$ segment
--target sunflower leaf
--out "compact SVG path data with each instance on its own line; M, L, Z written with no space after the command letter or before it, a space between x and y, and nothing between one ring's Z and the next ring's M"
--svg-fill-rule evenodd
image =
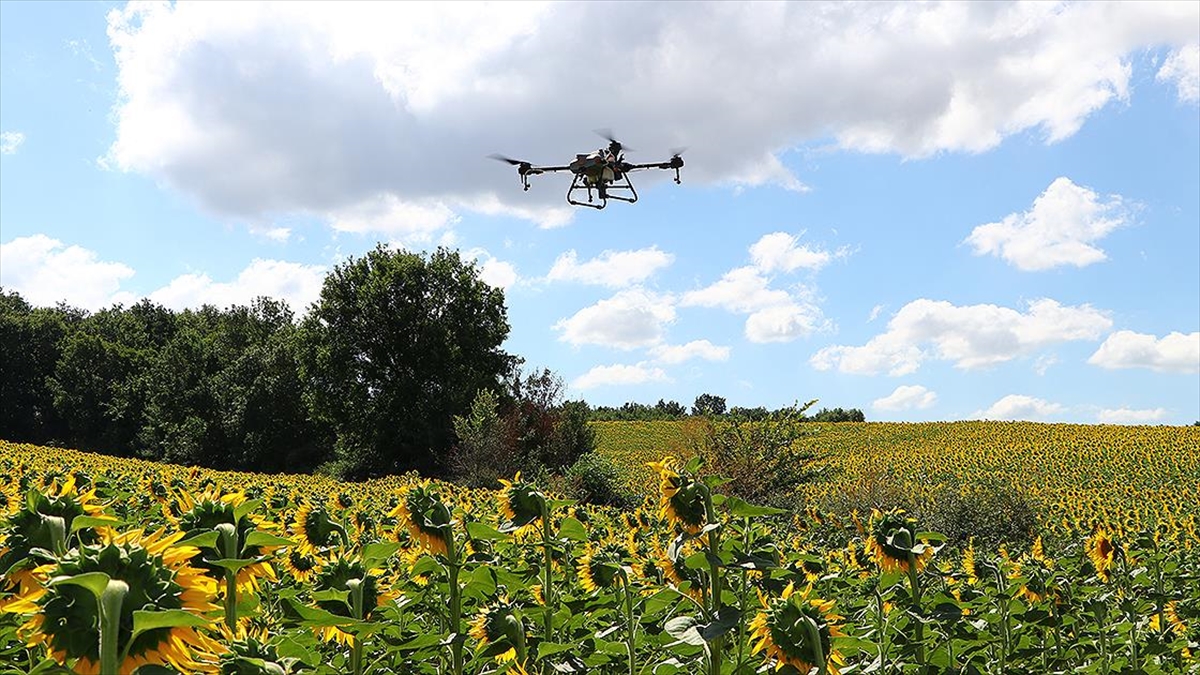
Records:
M178 609L156 611L138 610L133 611L133 624L132 635L129 639L130 643L144 632L161 628L190 627L204 627L210 624L208 620L184 610Z
M485 523L476 521L466 523L466 531L472 540L493 541L507 539L508 535L499 531Z
M367 545L363 550L362 557L362 564L364 568L369 569L377 568L390 557L400 548L400 544L396 542L381 541Z
M110 580L109 575L103 572L90 572L69 576L56 577L49 582L50 586L65 585L73 585L82 587L93 593L98 600L101 597Z
M737 497L729 497L726 502L726 506L730 516L739 518L778 515L788 513L786 510L777 508L750 504L744 500Z
M276 536L266 532L256 530L247 534L243 545L243 549L250 547L293 546L296 544L292 540Z
M699 629L701 625L698 619L693 616L681 616L668 620L664 625L664 630L670 635L680 641L695 646L704 646L706 642Z
M563 538L575 541L587 541L588 538L586 529L580 521L572 517L565 517L559 528L559 535Z
M113 527L125 525L126 523L111 517L77 516L72 519L69 532L73 533L81 529L87 528L104 527Z
M239 521L245 516L259 508L264 503L260 500L248 500L234 508L235 520Z
M224 559L211 560L205 559L205 562L229 570L236 572L244 568L261 561L253 558L249 559L223 558Z
M214 530L209 530L202 533L177 542L176 546L191 546L203 549L207 548L212 549L217 547L218 533Z

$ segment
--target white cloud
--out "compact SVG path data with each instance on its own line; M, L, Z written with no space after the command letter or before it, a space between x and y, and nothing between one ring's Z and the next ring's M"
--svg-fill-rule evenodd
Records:
M898 411L916 409L928 409L937 401L937 394L920 385L903 385L898 387L889 395L873 401L872 406L875 410L886 411Z
M769 307L787 304L792 300L786 291L768 288L770 281L761 271L754 267L748 266L733 269L723 275L720 280L704 288L684 293L680 302L681 306L719 307L732 312L749 313Z
M754 312L747 317L744 333L748 340L755 343L788 342L811 334L815 331L827 327L830 323L823 318L821 311L816 305L809 303L791 302L769 307Z
M973 418L977 419L998 420L1020 420L1037 421L1046 420L1060 416L1066 410L1062 405L1026 395L1014 395L1006 396L997 401L985 410L975 412Z
M561 332L560 339L576 346L591 344L613 347L625 350L656 345L662 341L666 325L674 321L675 313L672 296L656 294L640 288L631 288L619 292L610 298L580 310L570 318L561 320L552 327Z
M258 296L266 296L286 302L296 315L303 315L311 303L317 300L327 271L321 266L273 260L255 259L231 282L215 282L207 274L197 273L181 275L149 295L150 300L176 310L199 307L206 304L222 308L232 305L248 305Z
M1097 421L1103 424L1145 424L1162 420L1169 413L1165 408L1141 409L1117 408L1119 409L1102 409L1097 414Z
M872 322L877 319L883 310L885 306L881 304L878 304L874 306L869 314L867 321Z
M1156 79L1161 82L1171 82L1176 86L1178 98L1182 102L1200 102L1200 43L1192 43L1174 51L1169 55L1157 73Z
M435 234L452 223L458 221L458 217L443 203L434 201L422 204L405 202L390 194L382 194L347 207L328 211L324 215L334 230L364 234L381 234L396 238L404 243L422 243L431 241Z
M896 4L720 3L648 6L637 3L530 3L515 11L506 3L301 3L217 3L133 3L109 13L108 34L117 67L116 139L109 151L109 166L150 175L190 194L214 212L253 217L287 212L336 213L384 194L425 209L491 209L551 224L572 217L561 202L566 176L541 176L523 193L512 170L482 157L498 151L538 162L559 162L599 144L588 129L612 125L649 160L673 145L691 144L684 177L699 184L774 184L796 190L805 186L779 159L782 151L831 135L842 148L919 157L946 151L986 151L1012 135L1033 132L1054 143L1075 133L1090 115L1114 101L1128 100L1131 72L1129 57L1148 47L1193 44L1200 8L1196 3L988 3ZM668 172L638 174L643 188L669 180ZM623 64L618 77L595 63ZM581 35L606 36L578 49Z
M102 261L95 252L76 245L68 246L56 239L40 234L14 239L0 246L0 286L16 291L31 304L39 306L53 306L59 302L89 310L95 310L109 306L115 302L127 302L132 299L119 293L121 283L134 275L134 270L123 263Z
M480 278L490 285L503 289L508 289L517 283L520 278L514 264L492 258L484 262L480 272Z
M616 364L607 366L595 366L586 373L574 380L571 384L573 388L584 390L595 388L601 386L642 384L650 382L665 382L670 380L661 368L641 364L631 365Z
M7 155L15 154L25 140L25 136L22 132L8 131L0 132L0 154Z
M754 266L766 274L777 271L790 272L800 269L819 270L831 261L834 256L828 252L814 249L798 243L798 237L782 232L776 232L765 235L749 249Z
M711 361L728 361L731 349L727 346L717 346L706 340L695 340L682 345L660 345L650 348L650 354L659 362L670 364L678 364L696 358Z
M1026 313L1009 308L992 305L955 306L948 302L919 299L905 305L889 322L886 331L874 337L862 346L836 345L820 349L809 361L818 370L837 369L842 372L862 374L888 373L895 376L913 373L928 358L952 361L957 368L968 369L988 366L1031 354L1051 345L1070 341L1099 339L1100 335L1111 327L1111 319L1089 305L1065 306L1049 298L1030 302Z
M552 266L547 278L552 281L573 281L616 288L623 287L642 282L659 270L668 266L673 262L674 256L653 246L649 248L627 251L605 251L595 258L582 263L578 262L576 251L572 249L560 255Z
M1077 185L1065 177L1059 177L1035 201L1029 211L1008 215L999 222L977 226L964 242L972 246L976 255L995 254L1023 271L1035 271L1070 265L1081 267L1106 260L1106 253L1092 244L1128 221L1128 211L1119 195L1111 195L1103 201L1095 191Z
M1161 372L1194 373L1200 372L1200 331L1189 334L1173 332L1160 339L1151 335L1124 330L1109 335L1087 362L1108 369L1145 368Z

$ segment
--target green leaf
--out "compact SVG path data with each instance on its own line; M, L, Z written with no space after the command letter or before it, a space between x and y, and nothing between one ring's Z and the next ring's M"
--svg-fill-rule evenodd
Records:
M695 646L703 646L707 643L699 630L700 622L695 616L680 616L667 621L664 625L664 630L673 637L682 642Z
M540 660L548 656L577 649L579 645L573 644L555 643L547 642L543 642L538 645L536 659Z
M210 621L202 617L180 609L158 611L138 610L133 611L133 627L132 634L129 639L131 642L144 632L161 628L188 627L204 627L210 625Z
M108 585L110 578L106 573L100 572L89 572L70 576L63 576L52 579L49 583L50 586L65 585L73 585L85 588L93 593L98 600Z
M245 538L243 549L250 547L270 547L275 546L280 547L295 546L295 542L289 539L276 536L266 532L256 530L248 534Z
M587 530L581 522L572 517L565 517L562 522L559 529L559 536L566 539L582 542L587 540Z
M192 546L198 548L204 548L215 549L217 545L219 535L217 531L213 530L209 530L205 532L177 542L176 546Z
M319 608L310 607L293 598L287 598L286 600L290 606L302 619L306 625L314 627L326 627L330 626L347 627L360 623L353 618L340 616Z
M466 530L470 538L476 540L490 541L503 540L509 537L505 534L485 523L476 521L466 523Z
M406 651L411 650L416 650L434 646L440 645L442 641L442 635L435 633L426 633L415 638L396 647L395 649Z
M262 506L262 500L247 500L235 508L234 511L235 520L239 521L250 513Z
M400 543L384 541L370 544L364 547L362 554L362 566L368 570L378 568L400 548Z
M208 563L229 570L236 572L247 566L260 562L257 558L247 559L234 559L224 558L226 559L208 560L204 560Z
M73 533L84 528L107 527L119 527L127 523L108 517L81 516L77 516L71 521L70 532Z

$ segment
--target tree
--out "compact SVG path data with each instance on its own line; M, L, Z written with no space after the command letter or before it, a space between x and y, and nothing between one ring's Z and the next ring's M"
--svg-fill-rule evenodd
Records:
M811 421L820 422L864 422L866 417L860 409L851 409L845 410L839 407L831 410L824 408L811 417Z
M13 441L40 442L65 439L67 429L57 414L52 390L48 381L53 374L65 338L82 318L82 313L67 307L49 308L32 308L18 293L0 290L0 409L0 438Z
M493 387L512 369L513 359L499 348L510 332L502 291L483 282L475 265L462 261L458 253L442 248L430 255L390 250L381 244L361 258L352 258L327 275L318 301L312 306L301 327L300 367L308 389L307 402L313 418L328 423L336 437L335 452L346 477L363 477L413 469L431 471L443 468L445 457L454 440L452 418L468 410L478 390Z
M692 410L693 415L712 415L717 416L725 414L726 410L726 403L725 398L706 393L700 395L695 399Z

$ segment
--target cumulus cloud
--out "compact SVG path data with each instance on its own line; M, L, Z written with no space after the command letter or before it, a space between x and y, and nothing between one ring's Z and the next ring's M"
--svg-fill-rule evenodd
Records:
M670 265L674 259L673 255L660 250L655 246L647 248L628 251L604 251L599 256L581 263L575 250L570 250L558 256L547 277L550 281L572 281L618 288L642 282L659 270Z
M650 349L650 353L657 361L668 364L678 364L695 358L711 361L727 361L731 351L729 347L715 345L707 340L695 340L681 345L659 345Z
M0 154L7 155L15 154L25 140L25 135L21 132L5 131L0 133Z
M791 299L790 295L784 290L769 288L770 281L757 267L747 266L733 269L723 275L721 279L703 288L684 293L679 304L683 306L715 307L738 313L748 313L769 307L787 304Z
M1194 43L1173 51L1166 59L1155 76L1158 81L1172 83L1176 86L1178 98L1182 102L1200 102L1200 43Z
M619 292L612 297L580 310L570 318L561 320L552 327L561 332L560 339L575 346L590 344L612 347L625 350L656 345L662 341L666 326L676 319L672 296L654 293L641 288L631 288Z
M536 162L561 162L598 144L590 128L612 126L648 160L672 145L691 145L685 172L690 182L804 187L778 158L784 150L831 135L842 148L916 156L988 150L1012 135L1031 131L1051 142L1071 136L1098 109L1129 96L1130 55L1149 46L1193 44L1200 8L1194 3L967 3L915 4L703 3L681 7L635 3L529 3L516 10L504 3L304 3L132 3L108 14L108 34L117 68L116 138L108 154L108 165L149 175L189 194L213 211L245 217L285 212L336 214L387 195L438 223L439 208L506 213L556 225L572 216L560 203L565 176L542 176L524 193L511 169L481 158L498 151ZM668 180L667 172L645 172L638 187ZM579 49L580 35L604 35ZM595 63L621 64L618 76Z
M1119 409L1102 409L1097 414L1097 421L1103 424L1146 424L1162 420L1169 413L1165 408L1143 409L1117 408Z
M1042 421L1059 417L1065 410L1062 405L1031 396L1014 394L1003 397L985 410L975 412L973 417L977 419L998 420L1015 420Z
M1024 271L1036 271L1071 265L1081 267L1106 260L1106 253L1092 244L1128 221L1128 209L1119 195L1111 195L1105 199L1092 190L1077 185L1067 178L1059 176L1035 201L1029 211L1007 215L1002 221L977 226L964 242L971 245L976 255L995 255Z
M204 273L192 273L179 276L163 287L151 293L148 299L172 309L194 308L207 304L222 308L232 305L249 305L256 297L265 296L284 301L298 315L303 314L311 303L317 300L327 271L321 266L274 260L254 259L233 281L219 283Z
M580 390L585 390L603 386L643 384L650 382L665 382L670 380L661 368L640 364L632 365L616 364L605 366L595 366L583 375L572 381L571 386Z
M96 252L74 245L69 245L45 235L39 234L15 239L0 245L0 286L17 292L31 304L39 306L53 306L60 302L88 310L96 310L118 302L127 302L133 298L119 292L121 283L134 275L134 269L122 263L100 260Z
M769 307L754 312L747 317L744 333L748 341L756 343L789 342L808 335L829 325L818 307L811 303L790 302Z
M928 409L936 402L937 396L935 392L929 390L923 386L917 385L909 386L905 385L898 387L888 396L874 400L872 404L874 409L882 411L899 411L915 409Z
M804 244L800 244L797 237L784 232L775 232L763 236L760 240L750 247L751 258L755 267L765 273L769 273L777 271L792 272L799 268L814 270L818 270L828 264L834 255L822 250L815 250Z
M1192 373L1200 372L1200 331L1189 334L1173 332L1160 339L1152 335L1123 330L1110 334L1089 359L1087 363L1109 369L1144 368L1161 372Z
M1064 306L1050 298L1031 301L1026 312L994 305L957 306L945 301L919 299L904 305L888 323L887 330L860 346L835 345L821 349L810 358L811 365L818 370L836 369L845 373L874 374L885 372L895 376L914 373L926 359L949 360L962 369L985 367L1034 353L1043 348L1069 341L1096 340L1111 327L1111 318L1088 305Z

